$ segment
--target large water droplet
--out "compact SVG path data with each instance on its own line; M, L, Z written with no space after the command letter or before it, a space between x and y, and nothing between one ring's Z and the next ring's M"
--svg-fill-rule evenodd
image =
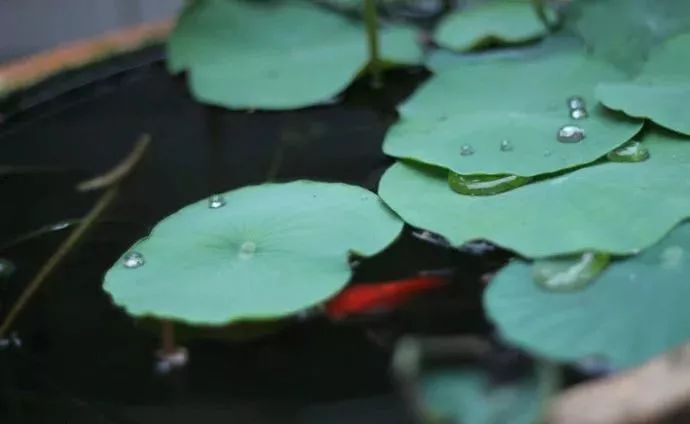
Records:
M145 264L145 260L143 254L136 252L128 252L123 258L123 265L127 268L134 269L132 268L137 268Z
M620 147L608 153L607 157L610 161L617 162L639 162L647 160L650 156L649 150L638 141L632 140Z
M508 191L519 187L528 183L532 178L513 175L461 175L449 170L448 178L448 182L451 189L461 194L477 196L492 195Z
M3 258L0 258L0 279L9 277L13 272L14 272L15 268L14 264L8 260Z
M574 109L570 111L570 117L575 120L579 120L588 118L588 113L586 109L582 108L577 108L579 109Z
M463 156L469 156L473 154L474 154L474 149L471 145L467 144L461 146L460 154Z
M211 196L208 200L208 205L210 209L216 209L221 208L226 205L226 202L223 196L218 194L216 194Z
M500 150L504 152L512 151L513 149L513 145L510 140L504 139L506 140L502 140L500 144Z
M581 109L586 109L586 103L584 99L582 97L578 96L572 96L567 99L567 105L570 110Z
M610 261L610 255L599 252L586 252L579 256L570 256L536 260L533 265L533 277L536 283L545 288L554 291L564 291L577 290L585 287L591 283L606 267Z
M557 141L564 143L576 143L582 141L585 137L585 131L581 127L573 125L565 125L558 130L557 137Z
M248 259L252 258L256 251L256 245L254 242L250 241L246 241L240 246L239 253L239 257L242 259Z

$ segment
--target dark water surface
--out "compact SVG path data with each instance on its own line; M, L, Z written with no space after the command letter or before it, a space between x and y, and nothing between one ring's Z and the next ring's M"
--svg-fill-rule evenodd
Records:
M108 72L109 77L56 96L66 80L52 80L33 92L1 105L8 119L0 125L0 164L40 168L0 175L0 257L11 260L18 269L8 280L0 280L0 317L4 315L26 283L67 234L67 229L7 246L16 237L43 226L83 216L97 197L76 192L75 183L106 171L126 155L139 135L148 132L154 141L148 155L104 219L49 280L25 310L15 327L23 343L22 348L0 350L0 422L30 423L405 423L405 407L397 395L389 374L390 340L403 333L451 333L488 331L481 312L479 276L503 259L474 257L420 242L407 232L395 245L359 266L353 281L370 282L405 277L427 268L456 267L460 270L452 287L419 300L398 313L370 322L334 325L322 319L291 324L277 334L242 344L206 338L183 341L190 352L189 366L169 376L155 375L153 355L159 344L158 334L140 325L111 304L101 285L102 275L128 246L146 233L159 219L211 193L263 182L271 172L279 182L301 178L347 182L375 190L379 176L393 161L380 151L385 130L396 118L394 106L428 75L419 69L390 72L386 89L371 91L365 81L356 82L336 104L282 113L245 113L203 107L188 97L183 81L169 76L159 60L121 72ZM99 69L112 68L112 62L67 77L93 79ZM16 114L18 106L34 105Z

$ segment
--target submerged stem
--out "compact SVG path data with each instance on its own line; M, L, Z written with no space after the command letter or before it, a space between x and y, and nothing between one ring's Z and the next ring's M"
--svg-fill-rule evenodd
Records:
M562 386L562 372L561 367L558 363L543 359L537 360L536 368L538 392L540 403L540 417L537 423L542 424L546 423L547 418L552 400L560 390Z
M382 64L380 56L380 49L378 29L378 21L376 5L376 0L364 0L364 16L367 33L369 53L369 67L372 79L371 81L373 88L379 88L383 85Z
M0 339L4 338L10 328L25 306L42 284L61 263L70 252L83 238L86 233L98 220L113 202L119 191L120 183L127 177L140 161L149 144L149 136L144 136L139 140L130 154L118 165L109 172L86 183L80 184L79 190L89 190L107 186L106 190L94 206L57 250L47 261L26 287L14 304L0 327Z
M175 353L176 349L174 331L174 325L171 321L167 320L161 320L161 347L163 355L171 355Z
M0 339L4 338L7 332L21 311L44 281L63 260L66 256L83 237L84 235L110 205L117 195L118 187L114 185L104 193L89 213L80 224L59 247L57 251L53 254L27 286L18 299L13 305L5 320L0 327Z

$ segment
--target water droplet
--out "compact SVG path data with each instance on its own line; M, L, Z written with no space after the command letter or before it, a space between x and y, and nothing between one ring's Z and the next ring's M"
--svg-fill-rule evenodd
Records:
M582 108L577 108L579 109L572 109L570 112L570 117L575 120L579 120L588 118L588 113L586 109Z
M133 269L141 266L145 264L144 256L140 253L136 252L128 252L123 258L123 265L127 268Z
M448 175L448 182L451 189L461 194L477 196L490 195L498 194L504 192L526 185L532 178L513 175L463 175L450 171Z
M0 258L0 278L6 278L10 276L14 272L15 268L14 264L8 260L3 258Z
M608 153L607 157L610 161L617 162L639 162L647 160L650 156L648 149L642 145L639 141L631 140L620 147Z
M549 150L545 150L543 154L544 157L550 157L552 154L553 153Z
M513 146L510 140L504 139L506 140L502 140L500 144L500 150L504 152L512 151L513 150Z
M460 154L463 156L469 156L474 154L474 149L471 145L467 144L461 146Z
M682 265L683 260L685 255L684 249L679 246L669 246L662 251L660 257L661 267L666 270L675 270L679 269Z
M221 208L226 205L226 202L223 196L218 194L216 194L211 196L208 200L208 207L211 209L216 209Z
M570 110L581 109L586 109L586 103L584 99L582 97L578 96L572 96L567 99L567 105Z
M579 256L567 256L536 260L533 266L533 277L536 283L545 288L554 291L568 291L582 289L591 283L606 267L610 261L610 257L607 253L593 252L586 252Z
M577 126L573 125L565 125L558 130L557 137L557 141L564 143L576 143L582 141L585 137L585 131L581 128Z
M247 241L241 244L239 251L239 257L244 260L251 259L256 251L256 244L251 241Z

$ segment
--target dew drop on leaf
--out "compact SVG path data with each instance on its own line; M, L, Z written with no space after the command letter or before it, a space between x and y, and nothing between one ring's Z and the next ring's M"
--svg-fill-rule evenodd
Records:
M123 264L125 268L131 268L129 269L137 268L144 265L145 261L144 257L141 253L135 252L129 252L124 256L123 260Z
M649 150L638 141L633 140L626 143L622 146L614 150L607 154L607 158L611 161L616 162L641 162L647 160L650 156Z
M583 98L579 96L572 96L567 99L567 105L570 110L582 109L586 109L586 104Z
M474 154L474 149L471 145L467 144L463 145L462 144L460 152L461 156L469 156Z
M571 256L542 259L536 260L533 266L533 277L536 283L549 290L556 291L566 291L582 289L590 284L606 267L610 261L610 255L598 252L585 252L578 256Z
M504 139L506 140L502 140L500 144L500 150L504 152L512 151L513 149L513 145L510 140Z
M573 125L565 125L558 130L557 137L557 141L564 143L576 143L582 141L585 137L585 131L581 127Z
M499 194L527 184L532 178L513 175L461 175L449 170L448 178L448 182L451 189L461 194L473 196L481 196Z
M208 204L210 209L217 209L222 207L226 205L226 202L223 196L217 194L213 195L209 198L209 202Z
M588 117L588 113L586 109L582 108L578 108L570 111L570 116L572 119L577 120L585 119Z

